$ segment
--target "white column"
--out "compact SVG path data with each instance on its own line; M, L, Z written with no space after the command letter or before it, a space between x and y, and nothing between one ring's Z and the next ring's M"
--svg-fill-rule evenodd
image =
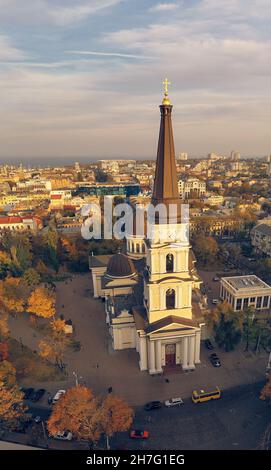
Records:
M195 364L199 364L201 362L200 359L200 345L201 331L197 331L196 333L196 337L195 352Z
M156 370L155 369L155 346L154 341L148 340L148 361L149 373L151 374L155 374Z
M187 336L183 338L183 358L182 365L183 369L187 369L188 367L187 358L188 360L188 338Z
M195 336L191 336L189 339L189 361L188 359L189 368L195 368L194 360L195 356Z
M143 371L148 369L147 352L147 338L145 337L140 337L140 370Z
M159 340L155 342L156 344L156 352L155 350L156 358L156 371L157 373L161 373L162 371L162 358L161 341Z

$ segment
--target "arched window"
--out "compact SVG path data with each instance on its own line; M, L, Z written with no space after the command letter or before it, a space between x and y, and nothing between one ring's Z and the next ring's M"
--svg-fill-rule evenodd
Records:
M174 258L172 254L170 252L166 257L166 272L169 273L174 271Z
M145 243L143 243L142 246L142 252L145 253Z
M168 289L166 293L166 309L174 309L175 307L175 290L173 289Z
M136 253L140 253L140 246L138 242L136 245Z

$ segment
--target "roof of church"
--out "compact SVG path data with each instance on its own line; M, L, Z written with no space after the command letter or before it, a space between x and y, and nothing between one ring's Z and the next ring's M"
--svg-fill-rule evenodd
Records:
M113 277L123 277L130 276L136 273L136 270L132 260L122 253L118 253L114 255L113 255L110 260L108 264L107 271L107 275L109 275Z
M145 328L146 333L152 333L165 327L168 326L173 323L192 327L198 327L198 323L196 321L182 317L178 317L173 315L171 315L148 325L146 329Z

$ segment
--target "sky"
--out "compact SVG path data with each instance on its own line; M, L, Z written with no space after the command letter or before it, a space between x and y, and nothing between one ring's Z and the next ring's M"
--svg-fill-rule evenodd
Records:
M210 152L229 154L232 149L239 150L243 156L271 154L271 4L269 0L119 0L0 0L0 161L10 161L14 156L23 160L49 158L61 159L66 158L155 158L159 126L159 107L162 97L162 81L167 76L171 82L170 95L173 106L173 119L176 153L187 152L193 156L203 156Z

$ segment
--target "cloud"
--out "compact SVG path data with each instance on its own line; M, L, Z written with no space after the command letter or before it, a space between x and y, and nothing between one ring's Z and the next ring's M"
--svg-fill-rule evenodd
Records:
M66 1L58 0L0 0L0 19L12 24L19 23L21 27L24 24L40 25L53 24L63 27L67 27L71 25L80 23L82 21L86 20L89 16L103 12L110 8L120 4L123 0L64 0Z
M179 5L178 5L175 3L158 3L157 5L153 6L150 10L150 11L157 12L171 11L177 9Z
M24 58L26 58L26 54L12 45L10 39L5 35L1 35L0 33L0 62L5 61L13 61L20 60Z
M132 54L128 54L116 52L108 52L88 51L66 51L66 53L80 55L107 57L116 57L120 58L137 59L151 59L154 57L141 55Z
M94 157L119 156L155 157L159 119L158 107L162 97L162 81L166 75L172 83L170 94L174 107L174 124L176 151L182 150L201 155L213 150L226 153L235 147L248 154L270 152L271 93L270 88L271 64L271 42L269 32L271 13L271 0L183 0L166 21L138 6L145 2L126 2L121 14L106 19L99 14L113 6L113 2L73 0L0 0L0 7L10 5L8 13L15 20L32 21L32 26L23 34L16 30L16 39L23 37L25 47L31 50L30 58L20 57L23 53L10 38L0 41L0 57L2 61L0 79L0 135L2 155L89 155ZM36 32L36 23L40 29L40 21L47 25L40 36ZM34 53L30 48L36 37L38 38ZM1 21L8 8L0 8ZM94 23L90 21L91 14L96 15ZM132 18L135 6L137 16ZM68 29L73 24L77 30ZM87 17L89 22L80 24ZM85 8L88 3L92 10Z
M120 3L123 0L90 0L75 6L65 7L61 6L53 8L50 12L50 16L54 21L56 23L63 26L79 22L85 19L89 16L98 12L114 6Z

